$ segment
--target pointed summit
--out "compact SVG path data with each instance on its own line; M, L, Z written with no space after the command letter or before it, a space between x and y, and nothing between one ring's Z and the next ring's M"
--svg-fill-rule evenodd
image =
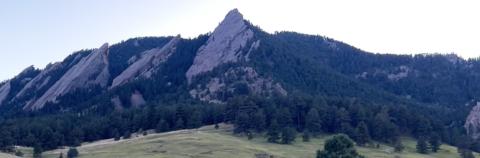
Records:
M243 18L243 16L237 9L233 9L226 15L224 19L214 31L210 36L208 40L198 51L193 64L189 69L186 74L186 76L189 82L193 79L192 78L202 73L208 72L212 70L218 66L225 63L232 62L237 62L241 58L244 53L242 53L242 48L246 47L248 41L254 37L254 33L248 26L248 25Z
M243 15L239 12L237 8L234 9L228 12L223 21L223 22L228 21L243 21Z

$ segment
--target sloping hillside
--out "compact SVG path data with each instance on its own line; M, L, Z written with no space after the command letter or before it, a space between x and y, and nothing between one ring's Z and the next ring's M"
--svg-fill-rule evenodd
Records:
M222 157L239 158L248 158L260 153L266 153L281 158L289 158L293 157L304 158L313 158L317 150L322 148L326 139L331 136L322 136L306 143L301 141L300 137L295 144L291 145L271 144L266 142L264 138L257 136L254 140L249 140L245 137L235 136L231 134L231 127L227 125L220 125L221 129L214 129L212 125L193 130L183 130L158 134L150 134L147 136L138 136L127 140L113 141L112 139L83 144L79 149L80 154L80 158L116 158L120 157L135 158L189 158L193 157L204 158L218 158ZM402 138L405 146L405 151L401 153L394 153L392 147L383 144L378 148L370 148L358 147L357 150L363 155L369 158L391 158L398 156L404 158L418 158L422 157L429 158L453 158L458 157L456 148L448 145L442 145L441 149L438 153L426 155L419 154L415 152L415 141L410 138ZM42 155L46 158L57 158L60 152L66 153L68 149L48 151ZM22 149L27 157L31 157L31 149ZM0 154L0 158L9 158L14 156L8 156L4 154Z

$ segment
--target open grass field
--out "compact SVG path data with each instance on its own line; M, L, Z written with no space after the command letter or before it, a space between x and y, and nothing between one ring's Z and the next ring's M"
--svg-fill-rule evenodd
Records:
M245 137L235 136L231 134L231 127L222 124L220 129L215 129L211 126L207 126L199 129L191 130L184 130L158 134L151 134L147 136L135 136L131 139L118 141L113 141L112 139L83 144L79 149L80 154L80 158L254 158L257 153L265 153L272 155L276 158L314 158L317 150L323 148L324 142L331 136L323 136L311 140L311 142L302 142L300 138L292 145L284 145L267 143L263 137L259 136L252 140L249 140ZM358 147L357 150L363 155L369 158L395 158L396 156L402 158L455 158L459 157L455 147L446 145L442 145L441 150L437 153L425 155L416 153L415 150L416 141L409 138L403 138L403 142L406 148L402 153L394 153L393 148L386 145L381 145L380 148L370 148ZM67 149L60 149L43 153L43 158L57 158L62 151L66 157ZM19 148L25 153L25 157L31 157L32 150L29 148ZM15 157L5 154L0 154L0 158L11 158Z

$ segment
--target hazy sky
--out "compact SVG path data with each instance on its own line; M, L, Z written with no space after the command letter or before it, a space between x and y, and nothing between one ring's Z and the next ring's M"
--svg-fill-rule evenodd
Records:
M223 18L228 11L234 8L238 8L245 18L269 32L285 30L311 34L324 35L353 45L367 51L382 53L447 53L454 52L464 57L475 57L480 56L480 3L475 0L453 0L449 1L435 0L334 0L327 1L315 0L308 1L296 0L287 1L277 0L117 0L2 0L0 4L0 81L12 77L30 65L42 68L50 62L59 61L74 51L86 48L95 48L106 42L113 44L129 38L143 36L160 36L180 34L184 37L193 37L213 30Z

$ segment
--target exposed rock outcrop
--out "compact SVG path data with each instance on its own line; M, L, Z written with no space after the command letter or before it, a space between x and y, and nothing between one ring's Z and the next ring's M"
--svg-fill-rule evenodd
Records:
M7 97L10 92L11 86L9 81L7 82L2 86L0 86L0 105L1 107L2 103Z
M264 96L275 96L273 95L283 96L287 95L287 91L278 83L274 82L273 79L260 76L252 67L239 67L235 68L231 68L223 74L209 80L209 82L205 85L199 85L194 89L190 91L190 95L195 98L213 103L223 103L225 100L224 96L227 92L232 94L237 93L254 94Z
M155 71L158 65L167 61L170 56L175 52L177 44L181 38L179 37L174 37L171 41L161 48L157 48L149 50L143 53L140 59L131 59L131 61L135 61L129 67L113 80L111 88L113 88L131 81L140 77L149 78ZM136 57L131 57L134 58Z
M133 93L132 94L130 98L130 102L133 107L139 107L145 104L146 104L146 103L145 99L144 99L142 94L138 91L136 91Z
M468 135L474 139L479 139L480 137L480 102L477 102L476 106L473 107L469 114L467 118L464 126L466 130Z
M246 47L248 41L252 39L254 35L254 33L243 18L242 14L240 14L236 8L227 14L225 18L214 31L211 35L207 41L205 45L200 48L194 60L193 64L186 73L186 76L189 82L191 82L192 78L199 74L207 72L212 70L216 67L222 64L230 62L236 62L240 60L247 52L242 52L242 48Z
M98 85L102 87L106 87L108 83L110 77L108 69L108 44L104 44L99 48L93 51L87 56L83 58L76 64L71 68L51 87L39 98L31 104L25 106L24 109L33 110L41 108L48 102L56 102L57 97L61 96L78 88L86 88L90 86Z

